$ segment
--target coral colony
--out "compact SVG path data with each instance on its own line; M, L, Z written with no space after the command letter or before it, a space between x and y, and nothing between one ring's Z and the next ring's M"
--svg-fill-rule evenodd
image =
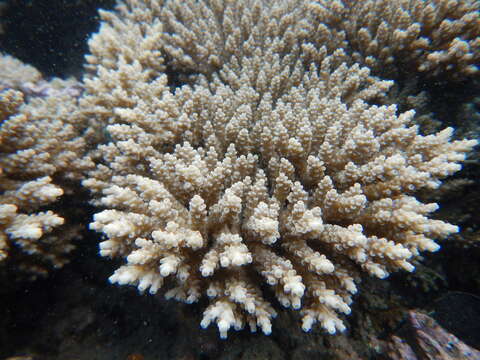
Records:
M58 213L44 209L80 184L89 189L97 209L89 228L104 234L99 255L125 260L109 279L112 283L133 285L152 294L164 288L166 297L189 303L209 298L200 326L215 323L223 339L231 328L272 333L272 320L282 306L300 311L303 330L309 331L316 322L330 334L346 329L340 314L348 314L361 272L383 279L398 268L413 272L412 261L423 251L439 250L436 241L458 231L457 226L427 217L439 207L414 198L418 189L436 189L444 178L458 171L467 153L477 144L476 140L452 140L452 127L427 136L420 135L413 110L401 113L385 99L401 68L430 77L443 76L455 81L479 74L476 65L480 60L480 21L477 1L428 0L308 1L215 0L183 1L125 0L112 12L101 11L101 28L89 41L90 51L83 80L43 80L36 70L6 55L0 68L8 68L8 74L0 74L1 154L0 257L6 259L14 243L25 252L18 265L35 276L45 273L50 265L60 268L68 259L75 233ZM281 306L272 304L264 298L262 284L267 284ZM173 73L180 85L172 87L168 80Z

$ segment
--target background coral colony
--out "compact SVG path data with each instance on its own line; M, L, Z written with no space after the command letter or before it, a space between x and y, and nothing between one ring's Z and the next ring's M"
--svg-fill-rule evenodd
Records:
M439 88L476 88L480 55L480 22L478 1L435 0L361 1L242 0L181 1L123 0L110 11L100 10L100 28L90 36L83 74L77 78L47 78L31 66L4 52L0 61L0 150L0 260L10 282L44 278L76 257L76 249L94 235L87 228L100 234L99 255L111 259L111 284L132 285L142 294L160 294L187 304L202 303L201 328L215 325L221 338L244 328L268 334L275 332L278 313L294 312L305 333L315 328L331 335L343 332L348 325L352 305L362 288L361 279L372 277L383 279L398 270L413 272L425 252L436 252L444 241L463 241L463 247L475 247L476 226L458 228L459 217L451 220L434 213L448 193L460 193L473 184L465 171L450 179L465 163L479 163L475 150L479 117L465 102L447 114L438 106ZM93 217L77 216L82 207L93 212ZM77 210L67 200L83 203Z

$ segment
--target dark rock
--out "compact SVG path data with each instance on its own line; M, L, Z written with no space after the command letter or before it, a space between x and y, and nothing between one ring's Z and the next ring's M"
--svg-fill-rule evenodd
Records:
M405 325L399 331L398 336L392 336L387 346L386 357L389 360L480 360L480 351L477 350L467 345L441 327L435 320L428 316L414 311L410 311Z

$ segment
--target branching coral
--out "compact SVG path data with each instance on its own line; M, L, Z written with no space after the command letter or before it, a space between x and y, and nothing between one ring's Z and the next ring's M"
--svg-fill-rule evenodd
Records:
M390 1L386 0L370 0L366 1L346 0L324 1L311 1L309 6L307 25L310 29L313 42L322 42L329 38L346 38L345 43L350 50L354 61L370 66L376 74L392 78L398 77L399 70L420 71L431 77L444 76L448 75L452 78L461 80L479 72L478 65L480 61L480 10L478 1L472 0L413 0Z
M165 41L156 37L155 43L165 48L173 66L198 67L206 76L197 77L194 85L186 85L171 92L161 68L163 59L152 69L145 65L144 54L153 54L153 48L133 53L117 40L130 35L113 35L111 27L121 27L122 20L114 14L102 13L107 22L92 43L95 51L100 43L120 44L116 51L110 50L105 63L89 57L94 73L88 76L84 103L101 112L110 142L99 147L96 154L99 164L83 184L97 194L96 204L107 209L96 214L90 227L106 235L100 246L100 255L124 258L126 262L110 278L110 282L136 285L140 291L155 293L165 285L167 297L191 303L207 295L210 302L203 315L202 327L216 323L223 338L230 328L242 329L247 323L253 332L258 327L266 334L270 333L276 306L267 301L261 285L266 283L282 306L300 310L303 330L308 331L316 321L331 334L346 329L338 313L348 314L359 275L362 271L381 278L398 269L414 270L410 260L422 251L436 251L439 247L434 241L457 231L457 227L427 216L438 208L436 204L423 204L414 197L414 192L422 188L435 189L443 178L459 170L459 164L477 141L450 141L451 127L430 136L420 136L412 123L413 111L396 115L396 106L371 106L368 102L383 95L392 83L372 78L367 68L346 64L344 50L330 52L328 48L301 42L304 35L301 24L292 32L272 30L272 39L250 52L244 49L238 54L225 55L229 47L220 48L218 58L211 54L216 45L205 51L206 58L198 47L190 55L173 34L165 34ZM150 16L160 16L160 9L146 10L153 4L132 0L119 7L122 15L141 3L140 11L126 17L138 16L147 19L137 43L146 43L151 28L159 26ZM289 6L269 7L258 1L242 9L262 12L259 16L245 15L245 20L289 17ZM201 14L218 14L218 6L236 6L233 2L198 2ZM167 12L188 13L188 8L181 10L175 4L166 6ZM218 16L200 20L199 30L205 24ZM283 22L273 22L268 26L280 26ZM170 23L178 31L182 24ZM234 27L223 22L219 27Z
M274 48L278 52L289 53L297 43L298 20L304 15L304 8L302 2L298 0L278 1L263 1L249 0L247 1L166 1L165 6L160 15L165 24L164 31L164 43L163 47L170 64L180 71L191 71L209 74L220 69L224 64L243 59L268 48Z
M31 66L23 63L19 60L11 56L2 54L0 57L0 89L3 90L7 88L19 89L30 86L42 80L42 76L38 70Z
M39 208L55 201L63 194L63 190L57 186L53 185L50 177L45 176L26 182L20 175L17 179L12 175L12 170L4 153L10 149L13 143L9 140L18 140L9 137L14 131L18 132L23 119L21 115L13 116L23 101L22 93L12 90L6 90L1 93L2 119L5 123L1 127L1 138L2 163L0 180L2 193L1 197L0 214L1 222L0 257L1 261L6 258L13 243L22 248L24 252L34 255L47 255L55 266L61 266L64 261L61 256L55 256L54 253L68 253L69 249L62 250L63 244L55 246L55 238L43 236L64 223L64 219L51 211L41 212L34 212ZM34 268L34 272L43 272L41 268ZM38 240L43 237L42 241L49 239L41 244ZM6 115L10 115L12 117L7 119ZM57 247L56 252L52 247Z
M54 204L69 188L66 180L80 180L82 172L93 164L87 159L81 159L85 150L85 142L80 133L79 124L75 124L76 98L79 93L72 85L71 81L56 80L50 82L47 90L45 82L42 86L45 97L33 97L25 104L23 92L11 89L4 89L0 94L0 117L2 121L0 129L0 238L0 259L5 259L12 251L20 254L15 257L16 267L25 269L32 277L45 274L49 266L60 267L66 262L65 255L73 250L72 239L79 234L75 227L63 228L63 232L55 231L64 223L64 219L51 209ZM18 88L34 88L32 82L27 86L17 78ZM37 85L41 82L37 78Z

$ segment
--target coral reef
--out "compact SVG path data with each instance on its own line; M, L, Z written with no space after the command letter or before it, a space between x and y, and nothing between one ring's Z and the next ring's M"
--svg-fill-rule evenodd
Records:
M19 89L28 88L26 87L32 86L42 80L42 76L40 72L32 66L23 63L19 60L9 55L0 55L0 89L3 90L8 88Z
M434 203L424 204L414 197L415 190L437 188L443 178L457 172L466 155L477 142L473 140L450 141L454 129L448 128L428 136L419 135L411 111L396 115L396 107L369 105L383 96L392 83L371 77L369 68L348 64L348 52L306 42L304 24L292 10L298 5L300 15L304 5L291 0L270 6L261 1L244 2L166 2L162 10L158 2L133 0L120 3L116 13L102 12L103 26L90 42L93 55L86 57L92 73L86 76L82 107L105 124L109 143L99 147L93 156L99 164L82 183L98 195L94 203L107 209L97 213L89 228L105 233L107 239L100 243L100 255L123 258L127 261L110 278L111 282L136 285L142 292L156 293L166 283L166 296L191 304L207 296L210 302L203 315L202 328L216 322L222 338L230 328L241 329L246 325L269 334L276 311L266 295L271 292L282 306L300 310L303 330L308 331L316 321L331 334L346 329L338 313L348 314L361 271L383 279L396 269L414 270L410 261L424 251L436 251L439 247L434 241L459 230L456 226L427 217L439 207ZM202 73L189 79L187 84L171 92L163 69L172 66ZM208 23L216 24L209 40L203 38ZM254 28L250 38L241 29ZM265 295L263 283L271 286ZM160 33L165 18L165 34ZM222 39L226 46L215 44Z
M407 339L389 338L405 309L428 306L422 296L442 291L447 285L478 292L478 151L469 161L465 158L478 142L478 98L473 93L479 90L480 24L478 0L118 0L115 11L100 10L100 30L89 38L84 72L73 65L87 45L73 39L82 38L96 19L85 13L100 4L110 7L114 0L9 2L6 8L0 0L0 48L22 54L48 49L52 58L35 55L42 72L8 55L0 56L0 276L5 284L0 312L0 356L33 354L35 349L91 358L100 343L112 351L99 355L102 358L149 358L148 351L164 358L221 358L222 344L214 327L200 333L191 318L199 317L201 328L214 324L225 339L230 331L248 328L270 334L275 326L275 337L234 336L228 357L249 358L260 350L265 358L429 357L434 352L446 358L477 353L418 313L409 313L414 330ZM27 38L49 29L75 28L75 33L58 31L29 49L8 32L27 24L19 37ZM55 276L42 282L14 282L16 275L45 276L51 268L64 269ZM136 289L105 284L133 285L141 293L159 294L195 306L179 306L158 298L136 296ZM46 78L45 71L82 75L82 80ZM463 302L455 308L447 301L448 317L468 312ZM425 252L448 251L419 266ZM82 210L88 188L93 221ZM378 281L399 270L413 271L415 275L393 275L390 283ZM57 36L65 36L59 51L49 51ZM61 21L76 9L83 9L75 21ZM29 345L23 348L7 340L16 335ZM462 88L462 99L443 101ZM100 255L117 261L102 261L96 255L99 238ZM74 26L82 16L89 19L80 28ZM16 21L34 13L34 21ZM458 177L446 178L468 165ZM122 339L112 350L110 339Z
M219 70L224 64L229 63L231 67L234 62L240 62L268 49L275 48L276 52L292 56L298 41L300 20L305 14L304 1L295 0L281 1L223 1L215 2L191 1L165 1L164 7L160 10L152 11L152 15L159 17L164 25L163 51L169 59L169 65L181 72L198 72L208 75ZM276 43L276 47L271 47L272 43Z
M72 84L73 80L64 81L56 79L48 83L40 78L36 70L10 57L1 60L13 66L10 75L16 71L21 75L17 77L4 77L0 82L7 88L1 91L0 96L0 191L1 234L0 259L4 259L13 251L20 254L14 260L16 269L22 269L32 277L46 274L49 267L60 268L67 260L66 255L73 251L72 239L78 236L78 227L73 226L58 230L64 222L64 218L52 210L55 202L67 191L72 190L67 181L80 180L82 172L94 165L87 159L82 159L85 149L85 142L80 133L80 127L75 121L76 100L80 92ZM27 89L32 90L28 102L24 103L24 98L27 94ZM24 92L12 88L22 89Z
M397 79L400 71L418 71L424 73L429 77L449 76L453 79L462 80L479 73L478 64L480 60L480 31L479 2L474 0L413 0L390 1L386 0L370 0L364 1L348 0L320 1L309 3L311 30L316 31L315 38L322 42L329 38L344 38L354 61L369 66L375 74Z

